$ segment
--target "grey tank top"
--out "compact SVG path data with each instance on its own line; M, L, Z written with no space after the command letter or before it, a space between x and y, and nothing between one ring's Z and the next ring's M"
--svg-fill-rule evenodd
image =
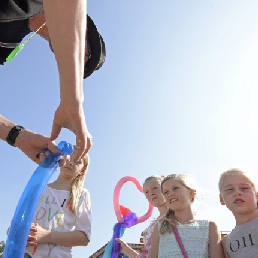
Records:
M258 256L258 219L253 220L242 225L238 226L234 229L232 231L228 237L227 242L227 251L230 257L233 258L257 258Z

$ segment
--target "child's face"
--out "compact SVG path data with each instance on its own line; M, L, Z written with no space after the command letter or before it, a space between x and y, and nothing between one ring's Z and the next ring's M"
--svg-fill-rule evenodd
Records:
M165 201L161 191L161 187L159 182L157 180L153 179L146 181L143 186L143 192L145 195L145 196L149 202L150 203L154 206L157 207L159 207L163 205Z
M69 156L67 156L69 160L69 162L66 162L65 166L60 168L60 174L66 177L68 177L73 178L77 176L80 171L83 167L84 166L84 162L82 158L79 162L74 162L74 159L77 153L77 152L76 148L73 153Z
M162 191L166 201L168 209L169 208L175 211L179 211L184 209L188 206L192 204L192 201L195 195L195 191L187 188L177 179L170 178L162 184Z
M243 215L248 214L253 211L257 209L257 194L254 188L250 182L245 176L238 174L233 174L231 175L226 175L223 181L220 191L220 200L222 205L226 205L229 210L231 210L234 215Z

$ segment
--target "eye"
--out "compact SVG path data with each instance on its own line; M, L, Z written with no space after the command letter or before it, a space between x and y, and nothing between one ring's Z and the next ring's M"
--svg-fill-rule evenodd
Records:
M145 194L149 193L147 192L149 191L145 191Z
M176 190L180 187L174 187L173 190Z
M232 189L234 188L229 188L225 190L226 192L234 190Z
M167 195L168 193L168 191L164 191L163 194L163 195Z
M154 190L158 188L156 187L153 188Z

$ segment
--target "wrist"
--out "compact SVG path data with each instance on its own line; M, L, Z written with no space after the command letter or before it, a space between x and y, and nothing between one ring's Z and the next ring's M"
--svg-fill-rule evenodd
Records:
M16 125L12 127L10 131L9 131L7 136L6 138L6 142L10 145L14 147L16 147L15 142L16 144L16 140L19 135L24 129L24 127L17 125Z
M49 244L53 243L53 240L51 240L52 234L52 232L48 230L45 229L41 231L41 235L36 238L38 238L37 243L38 244Z

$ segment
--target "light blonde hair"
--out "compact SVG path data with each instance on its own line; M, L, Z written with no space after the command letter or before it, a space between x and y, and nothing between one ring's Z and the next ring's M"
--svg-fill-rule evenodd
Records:
M151 176L146 178L143 184L143 185L147 182L151 180L155 180L156 181L161 185L162 179L163 181L164 176L154 175Z
M223 172L220 176L219 182L218 185L220 192L225 178L225 177L229 175L241 175L245 177L250 183L256 192L258 192L258 188L256 183L255 183L256 181L254 177L251 173L245 172L237 168L232 168Z
M178 223L175 219L175 213L173 210L169 209L168 210L163 218L160 219L161 223L160 232L160 234L163 234L167 232L172 233L173 231L173 226L177 225ZM175 179L179 181L183 186L190 190L196 190L197 187L196 186L193 179L188 175L184 174L172 174L167 176L166 176L161 183L161 188L163 188L163 184L170 179ZM196 194L191 201L192 203L195 201L196 197Z
M87 173L89 164L89 157L87 153L83 158L83 166L80 170L78 174L74 179L72 182L70 190L70 201L69 199L70 207L70 211L75 214L81 194L84 183L85 177Z

